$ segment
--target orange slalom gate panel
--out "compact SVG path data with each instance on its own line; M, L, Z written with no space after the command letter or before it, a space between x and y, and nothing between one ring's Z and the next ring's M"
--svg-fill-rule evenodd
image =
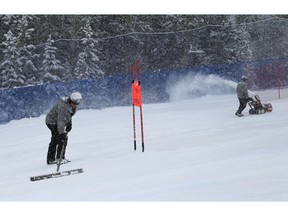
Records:
M133 105L141 107L142 105L142 100L141 85L140 87L139 82L135 81L134 83L133 81L132 88L132 103Z

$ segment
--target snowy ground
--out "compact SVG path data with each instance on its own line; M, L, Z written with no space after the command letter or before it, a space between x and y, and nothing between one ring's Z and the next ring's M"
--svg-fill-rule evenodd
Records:
M156 201L214 201L288 201L288 148L287 144L288 132L287 98L270 100L273 106L273 112L261 115L248 116L248 106L242 118L236 117L234 114L238 106L238 101L235 94L212 95L190 100L180 100L163 104L143 104L145 142L145 153L141 152L141 141L139 121L139 109L136 107L137 133L137 151L133 150L132 107L117 107L100 110L80 110L73 118L73 128L69 136L66 156L73 162L61 166L60 171L78 168L84 168L84 173L66 177L33 182L29 180L30 176L54 173L57 166L47 166L45 162L50 135L49 131L44 123L45 115L35 118L12 121L7 124L0 125L1 146L0 159L0 201L93 201L127 201L120 207L116 205L115 209L122 210L137 205L129 201L152 201L152 208ZM192 202L188 202L188 206L193 206ZM279 215L273 210L273 215ZM7 210L11 210L8 204ZM64 210L60 206L60 212ZM29 202L27 207L30 211Z

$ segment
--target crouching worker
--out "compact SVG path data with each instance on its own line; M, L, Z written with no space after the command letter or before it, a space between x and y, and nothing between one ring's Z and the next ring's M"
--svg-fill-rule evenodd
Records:
M52 108L48 113L45 121L47 126L51 132L51 140L49 144L47 156L47 164L56 164L60 158L61 152L63 147L63 154L61 159L61 163L71 162L65 158L65 153L67 144L68 136L68 132L70 132L72 128L72 117L76 112L78 106L82 100L82 95L78 92L73 92L69 97L65 97L59 102L55 105Z

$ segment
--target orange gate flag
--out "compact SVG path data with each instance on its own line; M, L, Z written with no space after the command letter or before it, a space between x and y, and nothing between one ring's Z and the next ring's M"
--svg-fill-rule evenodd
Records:
M142 105L142 100L141 87L138 81L136 81L132 83L132 103L133 105L141 107Z

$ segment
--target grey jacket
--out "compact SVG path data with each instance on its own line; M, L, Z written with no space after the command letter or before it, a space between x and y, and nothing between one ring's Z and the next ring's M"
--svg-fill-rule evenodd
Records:
M73 111L69 104L67 100L67 98L63 98L62 101L61 101L54 106L48 113L45 120L46 124L58 125L57 126L57 127L59 134L62 134L66 132L65 130L65 126L72 121L72 115L75 114L76 110Z
M237 86L237 90L236 88L237 93L237 97L241 99L246 98L248 98L249 97L247 84L243 81L240 81Z

